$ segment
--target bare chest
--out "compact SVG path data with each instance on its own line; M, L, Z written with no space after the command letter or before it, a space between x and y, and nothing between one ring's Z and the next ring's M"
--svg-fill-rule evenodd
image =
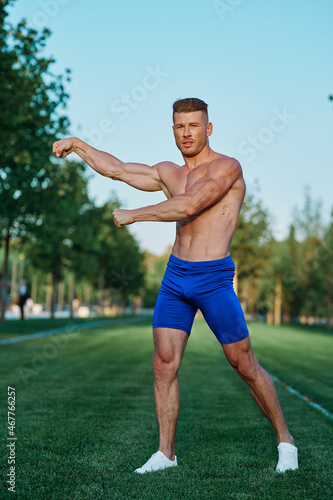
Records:
M177 169L173 176L168 178L166 184L170 193L172 197L178 195L185 193L201 178L203 178L206 174L206 167L202 166L195 169L195 170L188 172L188 170L184 168Z

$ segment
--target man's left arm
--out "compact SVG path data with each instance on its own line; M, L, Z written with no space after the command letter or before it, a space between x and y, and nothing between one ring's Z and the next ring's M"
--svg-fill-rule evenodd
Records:
M234 159L230 158L227 160L214 160L209 168L207 175L194 183L188 191L180 195L175 196L158 204L131 210L119 209L115 209L113 213L115 224L119 227L141 221L158 221L169 222L183 220L200 213L221 200L229 191L231 187L242 174L242 172L239 162Z

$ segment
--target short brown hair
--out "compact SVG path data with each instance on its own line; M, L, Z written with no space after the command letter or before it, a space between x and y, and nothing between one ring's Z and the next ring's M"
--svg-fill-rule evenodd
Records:
M202 99L191 97L193 98L188 98L180 99L176 100L173 105L173 120L175 113L188 113L198 111L202 111L208 122L208 106Z

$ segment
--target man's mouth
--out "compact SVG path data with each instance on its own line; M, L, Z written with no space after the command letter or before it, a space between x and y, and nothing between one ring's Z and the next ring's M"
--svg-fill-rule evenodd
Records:
M184 141L182 142L183 146L188 147L192 145L193 143L193 141Z

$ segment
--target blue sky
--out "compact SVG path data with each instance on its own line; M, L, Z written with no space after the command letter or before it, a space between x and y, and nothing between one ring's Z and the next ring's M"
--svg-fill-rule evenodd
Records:
M241 162L248 190L253 191L256 182L261 190L257 195L272 215L274 234L280 239L286 236L295 206L303 207L305 186L310 186L313 199L322 199L324 216L327 221L333 205L332 194L333 105L328 101L328 95L333 92L332 41L333 2L329 0L270 0L191 0L160 2L149 0L138 1L36 0L17 0L10 10L10 21L15 22L24 17L37 29L47 26L52 32L45 52L55 57L54 71L61 74L67 67L72 69L72 82L67 86L71 97L67 111L71 123L71 133L98 148L110 152L122 160L153 164L167 159L182 164L182 158L174 143L171 126L172 103L179 97L199 97L207 102L214 129L210 144L215 151L235 157ZM104 178L94 173L90 182L90 192L99 205L115 193L126 209L158 203L164 199L163 193L145 193ZM147 223L133 224L130 229L145 249L160 255L174 241L175 223Z

